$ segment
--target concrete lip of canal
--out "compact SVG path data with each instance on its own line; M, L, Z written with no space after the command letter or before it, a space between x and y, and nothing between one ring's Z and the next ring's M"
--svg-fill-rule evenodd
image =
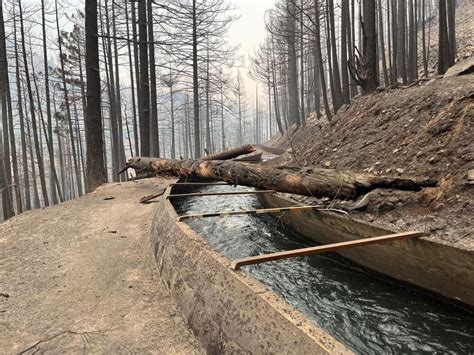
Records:
M166 198L172 189L168 188L160 202L152 228L151 243L161 278L166 285L172 297L181 309L182 313L188 324L209 353L283 353L306 354L341 354L352 352L258 281L246 273L231 271L231 261L213 249L208 242L183 222L177 222L178 215L170 201Z

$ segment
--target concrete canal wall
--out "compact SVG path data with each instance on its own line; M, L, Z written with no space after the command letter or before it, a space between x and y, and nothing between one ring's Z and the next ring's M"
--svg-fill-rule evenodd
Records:
M367 268L428 290L445 297L474 307L474 253L432 241L428 237L409 240L401 241L350 249L339 252L339 254ZM280 218L284 225L321 244L327 244L395 233L395 232L332 213L313 210L304 212L286 213ZM264 207L270 208L294 205L292 201L274 194L262 194L258 197Z
M203 238L182 222L176 222L178 216L168 199L162 197L152 228L152 249L157 262L160 275L180 309L184 317L200 341L210 354L237 353L247 353L258 354L267 353L302 354L340 354L351 353L345 347L302 315L278 296L243 271L235 272L230 269L230 261L212 249ZM168 188L166 195L171 192Z

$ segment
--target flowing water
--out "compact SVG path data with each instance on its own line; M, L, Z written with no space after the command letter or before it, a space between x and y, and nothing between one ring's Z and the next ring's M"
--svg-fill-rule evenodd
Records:
M310 319L355 352L360 354L407 353L474 354L474 314L434 298L412 288L401 285L388 278L384 278L369 272L353 263L334 254L323 254L245 267L244 269L279 295ZM189 220L189 225L207 240L213 247L231 260L238 258L272 252L293 249L307 246L312 244L296 233L283 228L276 217L267 215L209 218L198 220ZM255 195L238 195L175 199L174 204L178 214L202 213L262 208ZM211 192L236 191L232 186L210 186L190 189L185 192ZM252 190L239 186L237 190Z

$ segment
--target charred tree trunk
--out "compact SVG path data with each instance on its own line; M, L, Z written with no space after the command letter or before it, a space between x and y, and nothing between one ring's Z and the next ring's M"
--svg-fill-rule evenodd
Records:
M333 78L334 88L334 92L335 96L333 98L334 111L336 112L342 106L343 98L341 84L339 64L338 56L337 51L335 24L334 5L333 0L327 0L328 30L330 34L330 45L328 50L332 51L332 70L331 74Z
M437 181L429 179L420 179L398 178L380 176L367 173L359 173L348 171L340 171L324 169L311 169L296 171L228 161L171 160L135 157L129 160L127 167L132 168L141 173L170 175L185 178L197 178L224 181L230 184L248 186L288 193L317 197L324 197L344 199L352 199L378 188L387 188L414 191L418 191L425 187L436 186Z
M4 219L8 219L15 214L13 206L13 200L10 186L12 182L11 179L10 152L10 142L12 142L12 154L15 148L14 146L15 142L8 136L13 132L9 130L9 121L13 119L11 111L7 109L7 101L10 99L9 94L8 68L5 37L5 32L3 14L3 4L0 4L0 88L1 118L4 138L4 142L0 142L0 190L2 194L2 199ZM15 184L17 184L17 178L15 178ZM16 186L16 191L18 192L18 186Z
M21 4L21 1L19 1L20 31L21 36L22 40L22 47L24 66L29 102L31 114L31 119L36 156L39 172L39 176L40 180L44 206L49 206L49 198L47 189L46 185L45 172L41 151L38 133L38 129L36 119L36 109L34 103L33 91L32 90L29 72L28 65L26 49L25 36L23 16ZM33 175L34 179L36 177Z
M299 127L301 123L299 101L298 75L297 70L296 38L296 7L292 0L288 0L286 5L287 7L287 28L288 34L287 34L288 58L288 75L289 107L289 115L288 122L290 126L295 124Z
M319 74L320 86L322 91L323 101L327 118L330 122L332 119L332 115L329 106L329 102L328 98L323 61L321 44L320 19L320 1L318 0L315 3L315 24L314 28L315 32L315 54L317 65L317 70L319 70Z
M389 23L387 23L387 26L390 26L391 35L392 39L392 55L391 78L391 85L395 84L398 80L398 41L397 26L398 22L397 9L397 0L390 0L391 8L391 14L392 12L391 21L391 27Z
M136 85L140 85L138 105L139 105L139 116L140 138L140 150L143 155L148 155L150 152L150 110L149 85L148 50L147 16L146 7L146 0L140 0L138 3L139 43L140 41L139 48L140 57L139 61L140 65L140 81Z
M363 53L361 58L356 57L356 66L352 65L349 66L351 74L354 80L362 89L363 94L367 94L376 90L378 85L377 66L377 41L376 18L376 11L375 0L364 0L363 5L363 21L361 25L363 33Z
M398 0L397 13L397 58L398 72L402 79L404 84L408 83L407 82L406 61L406 0Z
M119 52L117 44L117 31L116 20L115 5L115 1L112 1L112 15L113 41L114 54L115 76L115 87L112 89L116 91L115 99L116 98L115 102L116 106L117 122L118 149L118 158L119 166L124 165L126 160L123 135L123 124L121 104L122 104L121 95L120 81L119 58Z
M453 0L443 1L439 0L439 33L438 56L438 74L442 75L446 72L448 68L454 64L454 58L455 42L454 13L455 13Z
M134 66L135 72L136 90L136 94L138 111L140 110L140 83L139 60L139 54L137 30L136 7L135 2L130 2L131 8L132 18L131 22L132 28L133 46ZM140 144L139 123L139 118L140 114L138 112L138 116L135 112L134 123L134 130L135 150L139 153Z
M200 119L199 88L198 65L198 32L197 5L196 0L193 0L192 8L193 12L192 17L192 26L193 38L192 42L193 50L193 102L194 124L194 153L195 157L199 157L202 151L201 148L200 125Z
M15 57L16 85L17 89L18 105L18 111L20 127L21 150L22 152L23 182L24 191L25 205L26 210L31 210L31 196L30 191L29 172L28 167L27 148L26 139L25 118L24 116L22 98L23 98L21 82L20 77L20 62L19 58L20 54L20 49L18 45L17 37L16 24L16 20L14 20L14 35Z
M10 185L9 187L6 177L6 169L4 164L5 160L10 158L4 156L4 149L2 136L0 134L0 191L2 195L2 203L3 219L6 220L14 216L15 214L11 197L10 190ZM2 107L3 119L6 119L5 115L6 115L6 101L4 97L1 98L2 103Z
M455 22L455 16L456 0L447 0L447 14L448 32L450 53L449 64L450 66L454 65L455 61L456 53L456 45Z
M272 66L272 73L273 89L273 93L275 112L275 116L277 123L278 129L281 135L285 134L284 133L284 130L280 113L278 86L277 79L277 72L275 52L275 43L273 33L271 36L272 48L271 46Z
M378 12L379 16L378 19L379 19L378 23L379 27L379 43L380 53L382 61L382 69L385 87L389 86L389 81L387 67L387 63L385 51L384 30L383 20L382 1L378 1Z
M97 0L85 0L85 7L86 58L87 96L87 102L85 118L86 154L87 177L86 184L86 191L91 192L107 180L104 165L103 135L101 107L101 91L98 40L97 7Z
M160 157L159 140L158 114L157 91L156 69L155 66L155 49L154 36L152 0L147 0L148 30L149 54L150 86L150 154L153 156Z
M417 78L417 55L418 57L417 48L417 44L416 40L417 36L417 26L415 16L415 5L413 1L414 0L410 0L408 4L409 8L409 35L408 58L408 81L411 82L415 81Z
M347 66L348 57L347 52L347 43L350 36L350 31L349 27L350 23L349 16L349 2L344 0L341 4L341 46L341 70L342 92L342 96L344 104L350 104L350 95L349 76Z
M64 59L62 47L62 41L59 22L58 4L57 0L56 0L55 5L56 21L58 41L58 45L60 61L61 75L63 91L68 122L69 132L69 139L70 139L73 157L76 180L77 190L80 197L83 193L82 188L82 180L78 162L76 149L75 145L73 124L72 123L72 118L70 110L70 106L69 97L65 73Z
M300 84L300 94L301 116L301 122L304 127L306 124L306 118L305 95L305 57L304 34L304 26L303 9L302 11L304 5L302 0L300 3L301 9L299 10L300 14L299 20L300 22L300 34L299 32L300 40L300 75L301 79ZM270 135L271 138L271 132Z
M42 11L42 35L43 53L44 71L46 108L47 118L47 131L45 128L45 134L49 135L48 146L50 173L51 176L50 181L50 189L53 204L58 204L58 194L59 196L59 202L62 202L61 193L55 167L55 161L53 145L51 102L50 94L49 71L47 47L46 30L45 7L44 0L42 0L41 13ZM56 194L56 187L58 187L58 190Z

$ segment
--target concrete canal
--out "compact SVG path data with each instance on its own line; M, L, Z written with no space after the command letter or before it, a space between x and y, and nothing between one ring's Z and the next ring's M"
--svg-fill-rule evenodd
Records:
M418 290L373 273L335 254L323 254L258 265L243 269L282 297L289 303L356 353L364 354L373 353L474 353L474 315L468 311L435 298ZM294 232L283 228L277 217L264 214L222 218L210 218L186 221L190 226L201 235L218 251L231 260L254 255L304 247L314 244ZM195 197L172 200L179 215L188 214L244 210L262 208L255 195L238 195L234 196L219 196ZM210 186L188 189L184 192L220 192L237 190L229 186ZM238 186L239 191L252 189Z

